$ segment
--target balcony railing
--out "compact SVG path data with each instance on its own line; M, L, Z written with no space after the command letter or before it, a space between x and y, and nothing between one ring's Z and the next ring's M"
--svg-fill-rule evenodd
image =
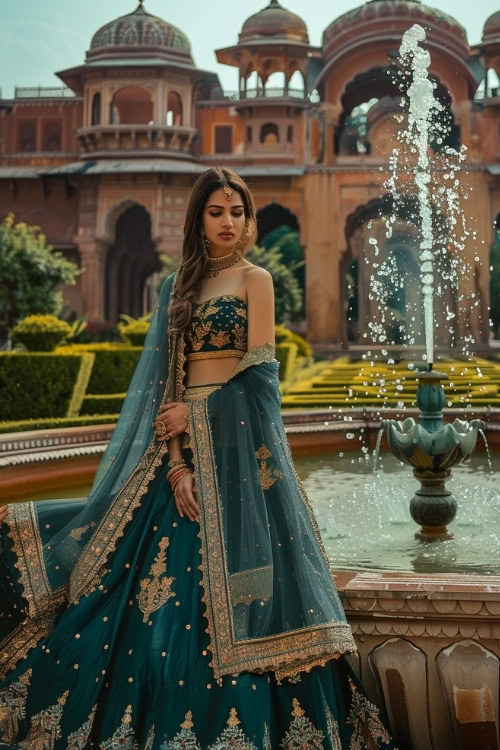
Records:
M75 98L76 95L74 91L68 87L64 86L56 87L43 87L40 86L36 87L15 87L15 99L24 99L28 98L32 99L51 98Z
M234 101L239 101L247 99L262 98L281 98L286 97L303 100L307 98L306 92L302 89L298 89L279 87L267 88L246 89L248 91L224 91L220 88L216 88L211 91L210 99L220 100L224 99Z
M80 142L82 154L104 155L108 157L116 155L141 156L148 154L161 155L161 153L174 153L189 156L192 152L193 142L197 134L197 129L178 126L171 126L143 124L115 124L111 125L98 125L77 129L77 136Z

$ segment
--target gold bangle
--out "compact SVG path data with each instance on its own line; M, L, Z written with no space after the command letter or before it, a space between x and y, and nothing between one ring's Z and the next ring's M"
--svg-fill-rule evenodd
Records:
M173 492L179 481L185 476L192 472L188 469L187 469L181 473L175 480L173 484L171 484L171 485Z

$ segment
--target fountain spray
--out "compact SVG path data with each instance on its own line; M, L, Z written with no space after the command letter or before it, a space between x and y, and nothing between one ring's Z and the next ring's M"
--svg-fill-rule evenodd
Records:
M423 540L447 539L453 536L447 527L456 515L457 502L445 485L453 467L468 458L474 450L479 430L484 429L484 423L477 419L469 423L459 420L445 426L442 411L445 404L445 394L441 382L448 376L433 369L434 353L433 335L434 323L434 243L431 198L431 167L429 159L430 135L433 130L433 118L444 108L434 95L434 85L428 74L431 59L429 53L419 45L427 38L424 29L416 24L404 34L400 50L402 64L412 73L412 82L408 90L409 109L407 130L401 134L401 139L406 140L417 155L417 160L412 172L417 191L421 228L420 253L420 274L422 284L426 349L428 372L420 373L416 399L420 410L419 423L411 418L402 421L386 420L382 422L391 450L397 458L413 467L414 475L421 485L410 502L410 512L413 519L422 526L416 536ZM396 189L397 149L392 158L392 177L386 184L391 187L395 201L401 198ZM456 199L456 191L452 190L446 198L452 224L455 212L459 211ZM462 151L458 156L462 160Z

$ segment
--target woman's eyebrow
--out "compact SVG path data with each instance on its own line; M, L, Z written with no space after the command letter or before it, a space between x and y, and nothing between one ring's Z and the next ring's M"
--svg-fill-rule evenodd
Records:
M224 207L225 206L214 204L212 204L207 207L208 208L218 208L223 209ZM231 206L231 208L244 208L244 205L242 204L238 204Z

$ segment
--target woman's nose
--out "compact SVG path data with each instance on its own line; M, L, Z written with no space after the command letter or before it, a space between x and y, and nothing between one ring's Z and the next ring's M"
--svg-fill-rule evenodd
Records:
M233 225L233 219L231 215L230 214L228 215L224 215L223 218L223 225L228 227L232 227Z

